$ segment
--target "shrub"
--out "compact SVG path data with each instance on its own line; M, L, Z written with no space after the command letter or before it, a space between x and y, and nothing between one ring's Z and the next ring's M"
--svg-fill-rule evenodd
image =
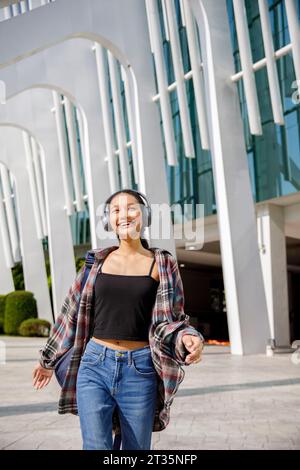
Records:
M15 291L8 294L6 298L5 310L4 319L4 333L10 335L19 335L19 327L22 322L28 318L37 318L37 304L32 292L26 291Z
M24 284L24 277L22 264L23 263L19 262L12 268L12 272L15 290L23 290L25 289Z
M21 336L25 336L48 337L50 333L51 325L49 321L43 319L35 318L28 318L21 323L19 327L19 333Z
M0 333L3 333L4 329L4 319L5 307L6 299L7 295L0 295Z
M76 257L75 262L76 270L77 274L85 262L85 258Z

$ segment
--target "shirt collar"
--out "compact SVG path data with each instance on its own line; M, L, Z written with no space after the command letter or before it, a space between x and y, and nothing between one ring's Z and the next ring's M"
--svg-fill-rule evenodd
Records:
M103 259L111 252L119 248L119 245L114 245L107 247L93 250L95 255L95 259L99 260L99 261ZM160 249L156 247L150 247L149 250L153 252L156 257L157 255L157 253Z

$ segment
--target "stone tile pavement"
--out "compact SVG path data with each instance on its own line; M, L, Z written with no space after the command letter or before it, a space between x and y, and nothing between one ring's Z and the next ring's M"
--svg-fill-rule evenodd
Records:
M229 347L205 345L201 363L183 367L186 374L171 407L171 418L168 427L161 432L153 432L152 445L153 449L279 449L300 449L300 365L291 361L292 353L277 353L272 358L262 354L243 356L230 355ZM32 385L32 370L38 358L38 350L45 344L45 339L0 336L0 340L6 349L6 363L0 365L0 449L81 449L81 437L78 417L70 414L62 415L57 414L57 405L59 394L59 387L54 377L46 388L36 391Z

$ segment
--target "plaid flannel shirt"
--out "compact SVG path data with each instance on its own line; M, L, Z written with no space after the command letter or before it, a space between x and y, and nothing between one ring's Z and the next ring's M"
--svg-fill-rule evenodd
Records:
M202 334L189 324L189 316L184 313L184 297L183 286L177 262L169 251L158 248L149 248L154 254L158 268L160 283L157 290L156 299L152 312L152 319L149 329L149 342L153 363L158 375L157 398L153 432L165 429L169 422L170 416L170 407L180 384L183 380L185 375L182 365L189 366L184 361L188 353L182 341L182 335L189 334L197 336L204 342ZM95 260L80 296L80 288L85 268L85 264L79 271L63 303L61 311L54 324L44 348L40 350L40 363L44 368L54 369L56 360L72 346L74 346L74 350L58 402L58 414L70 413L78 415L76 400L76 380L81 358L89 338L90 326L90 312L93 300L93 288L99 266L110 252L119 247L114 245L107 248L89 250L95 254ZM116 408L113 417L113 433L120 433L120 424Z

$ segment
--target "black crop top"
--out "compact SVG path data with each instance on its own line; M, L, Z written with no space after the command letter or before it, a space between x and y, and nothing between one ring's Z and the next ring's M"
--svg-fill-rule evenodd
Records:
M152 309L154 305L159 281L155 280L151 275L152 270L155 262L154 258L148 275L121 275L101 272L101 266L96 279L94 289L94 318L93 337L107 339L111 338L116 339L144 341L148 339L148 332L151 322L151 317Z

